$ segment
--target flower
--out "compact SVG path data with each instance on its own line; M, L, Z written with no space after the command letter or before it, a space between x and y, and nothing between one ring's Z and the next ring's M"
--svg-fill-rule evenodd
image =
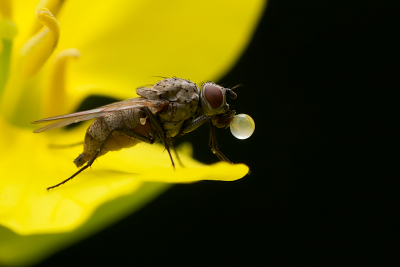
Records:
M82 140L88 123L71 130L59 129L41 134L33 134L30 122L44 117L73 112L84 99L91 95L100 95L123 99L132 98L136 87L157 81L150 75L171 76L189 78L195 81L216 80L229 70L247 44L265 3L261 0L245 1L173 1L153 3L149 1L127 1L119 5L109 1L80 1L44 0L37 3L33 1L2 1L0 5L0 128L0 173L0 264L11 265L32 264L64 247L93 233L139 208L165 190L173 183L187 183L202 180L216 180L231 181L243 177L248 169L246 165L221 163L206 166L191 159L190 144L180 148L181 159L186 168L179 167L174 171L161 145L141 145L115 153L110 153L98 159L93 166L63 186L47 193L46 188L65 179L75 172L77 168L70 162L82 151L79 146L62 149L51 148L51 144L72 144Z

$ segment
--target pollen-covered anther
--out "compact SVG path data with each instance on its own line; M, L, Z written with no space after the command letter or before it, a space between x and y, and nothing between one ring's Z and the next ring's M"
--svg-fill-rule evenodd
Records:
M43 65L53 52L56 47L57 46L60 34L60 26L57 20L47 8L40 8L37 12L37 18L44 27L31 38L25 44L21 49L20 54L21 55L20 62L20 71L23 77L29 77L36 73Z
M39 0L35 8L35 12L37 13L38 11L44 7L48 9L51 12L53 16L57 17L59 12L61 9L65 1L66 0ZM31 35L32 35L39 31L42 26L42 24L40 23L33 23L31 31Z
M58 42L60 31L60 26L58 22L51 12L46 8L44 7L40 8L37 12L37 18L42 25L47 27L50 31L52 34L53 39L54 37L54 44L55 46Z

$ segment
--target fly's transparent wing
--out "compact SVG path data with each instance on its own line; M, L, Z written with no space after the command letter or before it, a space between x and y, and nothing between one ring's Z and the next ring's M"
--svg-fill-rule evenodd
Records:
M69 125L70 124L88 120L96 118L112 112L121 110L137 108L148 107L156 107L158 112L161 108L168 104L168 101L162 100L158 101L141 98L133 98L123 101L117 102L97 108L90 110L84 111L63 115L47 118L39 120L32 122L32 124L44 123L46 122L57 121L34 131L34 133L38 133Z

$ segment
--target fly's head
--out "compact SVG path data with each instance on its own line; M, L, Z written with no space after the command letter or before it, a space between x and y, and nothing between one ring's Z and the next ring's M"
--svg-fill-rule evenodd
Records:
M229 106L226 102L226 95L233 99L237 98L237 95L232 89L226 88L211 82L207 82L202 85L202 89L200 95L200 99L202 108L205 115L211 117L211 121L216 127L221 128L225 128L230 127L232 133L236 138L241 139L245 139L249 137L253 134L255 128L255 124L252 118L248 114L243 114L235 115L236 113L234 110L230 111Z
M202 85L202 89L200 94L200 98L201 104L203 111L206 116L212 116L225 113L229 110L229 106L226 102L226 98L227 94L230 98L235 98L238 96L231 89L223 87L214 83L210 82L206 82Z

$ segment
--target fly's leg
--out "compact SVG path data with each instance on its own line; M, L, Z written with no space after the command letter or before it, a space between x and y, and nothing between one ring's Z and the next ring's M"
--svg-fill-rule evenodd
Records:
M206 122L210 120L210 117L203 114L194 119L190 124L184 126L180 133L182 135L186 134L193 131L202 125ZM181 166L184 167L180 160L180 159L176 150L173 148L177 158Z
M171 140L170 144L169 144L172 149L173 150L177 160L178 160L179 165L182 167L184 167L184 165L183 165L181 160L180 159L179 154L178 154L176 149L173 145L172 141Z
M218 145L215 132L215 127L211 122L210 124L210 131L209 146L210 146L213 153L216 154L221 161L225 161L229 163L233 164L220 150L218 146Z
M185 127L181 130L181 134L183 135L193 131L209 120L210 120L210 117L203 114L195 118L189 125L185 125Z
M171 154L169 146L170 147L169 143L166 138L164 132L161 125L153 113L146 107L144 109L146 113L148 118L149 118L150 122L156 131L160 138L161 138L168 153L173 167L175 170L175 165Z
M95 153L92 158L88 161L86 165L84 166L71 176L67 179L53 186L47 188L47 190L49 190L57 187L67 182L72 179L84 170L91 166L107 142L114 132L119 132L147 143L152 144L154 143L154 139L149 138L129 130L122 128L115 128L110 131L97 149Z
M57 149L68 148L81 145L85 142L77 142L79 143L67 144L63 145L55 144L49 144L49 148Z
M96 151L92 158L88 161L86 165L84 166L71 176L67 179L53 186L47 188L47 190L49 190L57 187L67 182L72 179L84 170L91 166L95 160L98 156L100 152L108 140L112 135L112 133L117 129L113 129L108 133L106 137L102 142L99 147Z

